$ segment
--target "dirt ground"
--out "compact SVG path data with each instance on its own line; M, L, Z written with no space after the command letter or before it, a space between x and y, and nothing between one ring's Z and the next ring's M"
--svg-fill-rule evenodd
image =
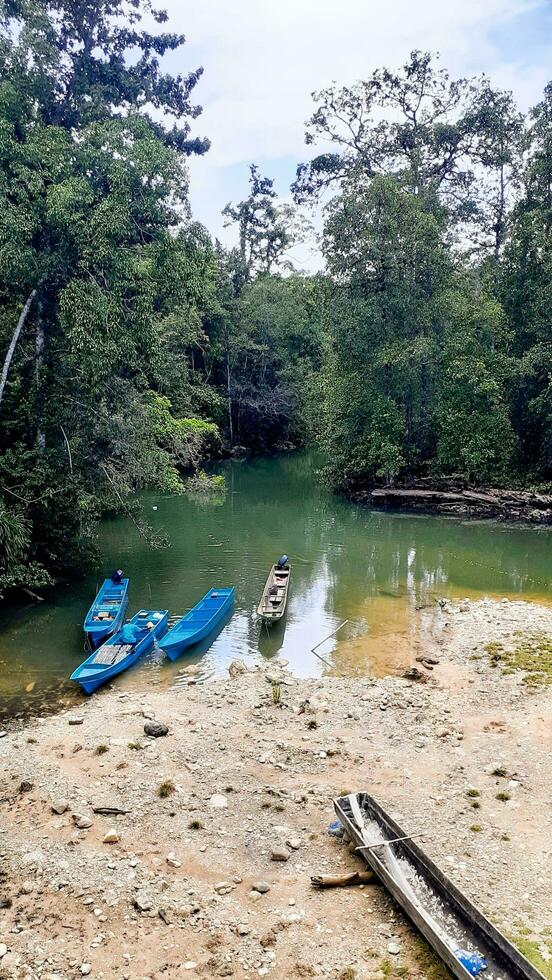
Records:
M363 789L373 794L410 833L424 832L423 845L429 854L549 978L552 949L552 703L546 675L528 674L518 648L529 636L537 653L552 641L552 610L528 603L482 601L440 605L420 613L420 654L439 661L432 669L416 664L425 680L326 677L312 681L292 678L282 661L252 672L236 670L236 677L201 683L190 670L187 685L172 691L123 691L115 684L68 712L33 722L0 738L0 977L63 980L82 976L158 980L188 976L364 978L436 978L448 976L379 884L317 892L310 884L310 875L360 869L362 861L328 832L335 796ZM167 736L146 736L143 724L155 719L169 727Z

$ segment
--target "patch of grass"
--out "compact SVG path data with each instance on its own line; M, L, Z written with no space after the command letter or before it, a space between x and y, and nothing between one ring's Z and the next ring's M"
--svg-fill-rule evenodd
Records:
M467 794L466 795L470 798L476 798L480 796L480 791L474 788L471 788L467 790Z
M416 964L420 974L426 980L450 980L450 974L441 961L423 939L415 936L414 941Z
M167 798L175 792L175 786L172 780L166 780L160 784L157 793L160 798Z
M511 794L505 791L500 791L502 792L497 793L495 798L500 801L501 801L505 802L510 800L511 798Z
M307 728L311 730L314 730L318 728L318 722L314 719L310 719L307 724Z
M230 785L228 786L226 786L224 791L227 793L231 793L234 792L234 787Z
M101 743L103 744L100 744L95 748L94 753L96 756L100 756L108 752L109 750L109 746L105 744Z
M198 819L192 819L188 824L188 829L193 830L199 830L204 829L204 824Z
M512 940L521 953L538 969L547 980L552 980L552 961L546 961L538 950L539 943L520 936L511 936Z
M470 830L475 833L477 833L482 832L483 828L480 824L474 824L470 826Z
M139 751L143 749L143 745L139 742L137 741L133 741L128 743L128 748L132 750Z
M355 970L351 967L347 967L346 969L342 971L339 975L338 980L355 980L357 974Z
M281 702L281 685L277 683L273 683L271 687L272 687L272 700L275 705L279 705Z
M518 633L513 647L507 648L502 644L497 642L486 644L485 649L492 665L501 666L503 673L524 672L524 683L529 686L548 685L552 684L552 635L543 631L526 634Z
M285 811L285 805L281 803L275 803L273 807L274 811L281 812Z
M497 777L504 778L507 776L507 770L503 767L497 767L497 768L493 770L492 775Z
M265 800L261 802L261 809L269 809L271 806L271 801Z
M392 964L388 959L382 961L379 965L379 970L383 973L386 978L392 976L393 970Z
M505 842L509 841L511 840L510 836L506 833L505 833L501 835L501 840Z
M481 803L477 800L473 800L470 802L470 806L475 809L479 809L481 807Z
M28 744L35 744L37 743L37 739L33 737L28 737L26 741L27 741Z

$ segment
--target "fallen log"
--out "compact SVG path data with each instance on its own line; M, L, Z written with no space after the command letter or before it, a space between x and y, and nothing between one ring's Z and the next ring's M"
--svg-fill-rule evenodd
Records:
M373 872L369 871L357 871L355 872L338 875L325 875L311 876L311 883L313 887L320 888L327 888L369 884L374 882L375 876Z

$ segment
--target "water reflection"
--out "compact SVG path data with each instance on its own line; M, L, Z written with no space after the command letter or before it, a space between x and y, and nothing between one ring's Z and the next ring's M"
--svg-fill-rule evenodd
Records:
M82 620L103 571L122 566L131 579L129 614L141 606L158 606L180 614L193 605L211 587L236 585L236 602L233 616L208 649L193 651L172 668L156 653L116 683L123 685L174 683L184 665L199 662L206 675L224 671L232 659L241 658L252 663L281 654L299 676L313 676L327 669L311 652L313 646L347 618L351 623L319 651L336 669L351 672L383 672L398 668L416 640L416 609L434 602L437 596L505 595L548 600L550 596L550 530L372 511L331 495L320 486L311 456L304 455L227 463L222 467L228 486L224 498L144 496L145 514L155 528L170 533L171 547L154 552L138 537L135 527L124 519L105 521L102 531L103 568L98 574L57 589L51 602L36 606L4 607L0 613L0 691L11 712L18 701L78 696L65 680L82 657ZM285 620L267 632L262 630L255 611L271 564L284 551L292 557L293 574ZM34 681L36 686L29 695L24 689Z

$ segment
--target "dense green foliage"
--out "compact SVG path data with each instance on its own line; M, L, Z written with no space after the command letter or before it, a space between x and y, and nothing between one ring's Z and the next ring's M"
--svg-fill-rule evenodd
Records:
M454 476L469 483L548 481L552 477L551 298L550 238L552 169L552 87L526 122L516 109L510 94L493 90L486 78L454 82L428 56L415 52L399 75L383 70L350 89L333 88L316 95L319 103L307 130L307 143L328 137L337 148L299 167L295 190L298 200L315 199L322 189L334 186L335 194L326 206L323 245L328 274L325 326L328 337L328 353L320 380L313 427L328 454L330 478L336 487L351 489L386 482Z
M305 280L282 280L278 273L295 233L289 211L276 205L271 181L252 168L250 195L240 204L226 208L226 219L238 222L240 247L230 254L214 246L205 230L193 223L189 210L186 156L206 152L209 141L192 136L191 123L201 110L190 101L203 69L175 78L161 72L160 57L184 44L183 36L143 29L144 15L162 25L167 17L143 0L2 0L0 8L0 337L5 359L0 389L0 592L15 585L38 587L91 558L96 517L107 510L129 509L130 493L148 485L176 493L204 459L240 441L256 449L300 438L300 423L294 390L319 357L319 346L311 326L316 320L313 284ZM149 529L136 515L143 533Z
M191 475L190 487L207 485L201 462L220 453L288 448L315 437L327 452L332 483L341 488L454 474L472 483L552 479L552 345L551 340L552 86L526 120L517 110L510 94L494 90L485 78L455 81L418 51L399 74L383 69L355 87L320 92L306 141L330 140L336 148L298 167L296 201L309 203L330 186L322 239L326 273L311 277L292 270L290 250L308 231L303 209L278 203L272 181L252 166L245 200L225 206L225 220L236 228L237 247L225 249L194 221L189 208L186 157L207 152L209 142L191 130L201 110L191 100L203 69L174 77L162 73L163 54L180 49L185 38L163 30L166 17L146 0L0 0L0 469L0 594L11 587L39 587L93 557L94 524L102 512L133 509L132 492L147 486L178 493Z

